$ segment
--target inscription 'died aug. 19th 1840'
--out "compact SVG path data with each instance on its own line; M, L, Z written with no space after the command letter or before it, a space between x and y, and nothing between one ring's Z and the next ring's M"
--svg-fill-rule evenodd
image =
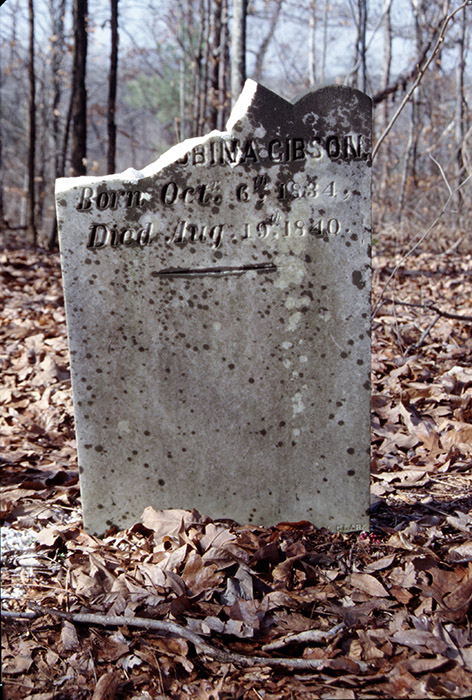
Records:
M332 529L368 528L369 486L370 99L359 91L335 86L307 94L293 105L249 80L225 130L182 142L142 171L129 170L117 176L58 180L56 192L85 526L95 532L134 523L146 506L196 508L213 516L265 523L307 519Z

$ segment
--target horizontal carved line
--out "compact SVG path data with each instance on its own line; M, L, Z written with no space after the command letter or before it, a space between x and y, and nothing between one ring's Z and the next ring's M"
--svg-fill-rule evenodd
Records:
M170 268L152 272L150 276L179 277L210 275L221 275L242 274L248 271L267 272L275 272L278 267L274 264L268 264L263 263L259 264L252 264L240 266L227 266L204 268Z

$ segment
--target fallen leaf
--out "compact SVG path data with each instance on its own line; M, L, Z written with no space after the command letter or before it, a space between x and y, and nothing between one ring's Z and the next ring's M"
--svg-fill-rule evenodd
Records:
M389 593L382 584L373 576L367 573L352 573L350 577L350 582L352 586L370 595L377 597L388 597Z
M420 674L433 671L437 671L445 665L450 663L449 659L441 656L437 656L434 658L415 658L408 661L408 670L413 673Z
M143 511L140 520L144 526L154 532L154 539L157 544L161 543L164 537L169 537L178 536L190 523L194 521L194 514L188 511L176 509L170 509L157 511L149 506Z
M446 555L447 560L452 563L461 563L472 562L472 542L468 541L459 545L454 546L449 549Z
M24 654L19 654L13 657L5 655L2 662L2 673L9 675L15 675L21 673L27 672L31 666L33 662L31 655L23 653Z
M399 631L390 636L390 640L394 643L409 647L416 650L424 649L429 651L429 653L442 654L446 652L448 646L442 641L429 632L424 630L409 629Z
M70 651L76 649L80 646L75 626L71 622L67 621L63 621L62 625L61 638L62 645L65 651Z
M364 573L371 573L375 571L383 570L390 567L394 561L396 556L395 554L391 554L380 558L373 561L364 568Z
M107 672L100 677L93 693L91 700L114 700L120 681L120 677L118 673L114 672Z

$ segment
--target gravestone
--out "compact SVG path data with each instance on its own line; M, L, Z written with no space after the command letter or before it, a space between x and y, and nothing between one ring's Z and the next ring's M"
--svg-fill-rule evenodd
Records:
M85 528L95 533L134 523L146 507L197 509L212 516L270 525L282 521L308 520L332 530L367 529L369 524L370 215L371 101L364 93L345 87L332 86L307 94L293 104L249 80L224 131L184 141L142 171L130 169L118 175L57 180L56 194Z

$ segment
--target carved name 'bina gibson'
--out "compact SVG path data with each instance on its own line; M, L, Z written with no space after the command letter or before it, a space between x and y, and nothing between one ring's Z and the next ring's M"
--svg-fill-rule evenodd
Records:
M259 163L285 163L301 161L308 159L322 159L325 152L329 158L335 160L341 159L346 160L365 159L368 155L364 148L362 135L331 135L323 139L316 137L310 140L298 137L283 139L274 139L266 144L250 139L241 142L239 139L223 139L200 144L194 148L177 162L184 164L208 166L229 164L234 165L241 165Z

